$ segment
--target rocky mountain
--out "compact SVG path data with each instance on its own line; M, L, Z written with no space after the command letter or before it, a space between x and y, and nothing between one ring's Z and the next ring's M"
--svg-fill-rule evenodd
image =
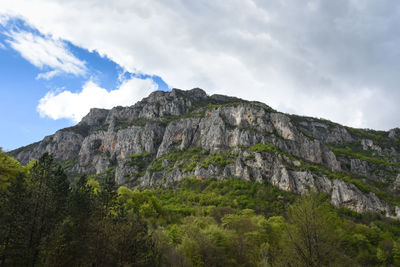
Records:
M188 177L203 179L214 177L222 179L232 177L259 182L268 182L282 189L301 194L311 189L329 194L332 204L359 212L378 212L389 217L400 217L400 129L393 129L388 132L349 128L326 120L285 114L276 111L264 104L221 95L208 95L202 90L198 88L186 91L174 89L170 92L156 91L131 107L115 107L111 110L93 109L75 126L60 130L38 142L9 153L24 164L46 152L53 154L56 160L60 161L72 177L86 173L101 180L102 175L114 175L117 182L131 187L140 186L160 186L167 185Z

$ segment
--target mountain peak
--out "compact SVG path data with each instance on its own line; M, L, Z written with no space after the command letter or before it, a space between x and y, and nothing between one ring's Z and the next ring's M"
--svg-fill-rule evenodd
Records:
M387 132L355 129L325 120L279 113L263 103L217 94L209 96L203 89L195 88L190 90L173 89L169 92L156 91L132 106L124 107L115 107L109 110L93 108L76 126L63 129L35 144L10 152L12 156L24 163L46 152L54 154L55 159L63 163L71 177L87 173L99 177L111 173L119 184L131 187L140 186L168 185L186 177L205 179L212 177L223 179L234 177L255 182L268 182L282 189L301 194L312 189L330 194L333 205L349 208L359 212L379 212L391 216L400 216L400 208L396 206L397 200L395 181L400 180L400 159L399 128ZM389 196L382 199L383 192Z

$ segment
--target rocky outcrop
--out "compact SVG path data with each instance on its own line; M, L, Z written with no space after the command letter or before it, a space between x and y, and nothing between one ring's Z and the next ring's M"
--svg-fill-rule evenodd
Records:
M92 108L88 114L84 117L82 119L79 123L79 125L88 125L92 127L95 126L101 126L104 124L107 117L110 111L105 109Z
M26 147L21 148L11 152L11 154L18 159L21 163L27 164L30 160L39 158L42 154L46 152L54 155L55 158L62 161L70 159L76 157L80 150L82 142L84 141L84 137L81 135L73 132L65 131L58 131L53 135L47 136L40 142L35 143Z
M368 162L364 161L360 159L352 159L350 160L351 172L362 175L368 175L369 173L369 167Z
M361 144L364 150L368 150L370 149L374 150L378 152L382 152L382 148L375 144L374 143L372 140L368 139L362 139L361 142Z
M66 166L70 175L111 173L119 184L134 186L166 185L192 176L202 179L217 177L221 179L235 177L255 182L267 181L281 189L301 194L313 189L330 194L332 203L360 212L378 212L391 216L398 216L397 209L379 198L371 191L362 190L348 179L343 179L344 175L354 175L353 179L365 180L366 176L375 180L373 164L357 158L348 158L347 154L339 156L332 151L331 147L354 143L369 151L382 154L386 151L400 151L398 147L387 147L397 136L397 130L389 132L382 148L375 140L358 136L356 131L328 121L279 113L264 104L221 95L208 96L203 90L197 88L187 91L174 89L170 92L156 91L131 107L116 107L110 110L100 109L93 109L75 126L57 131L54 135L48 136L40 142L9 152L24 164L46 152L51 153L61 162L69 162ZM394 163L388 165L392 174L400 169ZM343 174L347 170L351 174Z
M400 139L400 128L396 128L389 130L388 137L392 139Z
M334 205L343 207L348 208L361 213L368 212L375 212L383 214L387 216L394 217L399 217L400 215L399 211L396 209L394 212L389 205L380 199L372 192L366 193L361 192L354 184L348 183L341 180L333 180L331 191L332 189L331 201Z
M307 117L302 117L294 115L290 115L293 121L299 129L311 137L319 140L325 143L337 143L350 142L354 141L354 139L346 128L338 124L325 120L318 119Z

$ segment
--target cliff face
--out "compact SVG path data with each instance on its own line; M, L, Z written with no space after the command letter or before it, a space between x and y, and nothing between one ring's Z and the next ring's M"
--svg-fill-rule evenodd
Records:
M75 126L57 131L54 135L45 137L42 141L10 152L17 160L26 163L46 152L52 153L56 159L63 163L70 175L111 173L119 184L134 186L166 185L193 175L199 179L236 177L257 182L268 182L282 189L301 194L313 189L330 194L332 204L361 212L379 212L392 217L400 216L398 189L400 182L400 130L396 129L386 132L348 128L325 120L284 114L275 111L265 104L219 95L208 96L202 89L182 90L174 89L170 92L155 91L148 97L130 107L116 107L110 110L94 109Z

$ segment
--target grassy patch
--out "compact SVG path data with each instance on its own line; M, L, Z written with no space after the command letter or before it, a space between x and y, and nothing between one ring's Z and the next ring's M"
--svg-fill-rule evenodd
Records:
M251 147L250 147L249 151L252 152L264 153L262 152L271 153L277 153L282 155L288 158L293 161L297 159L296 158L290 154L282 151L278 149L275 145L271 144L259 143Z
M377 131L369 129L358 129L350 127L345 127L352 135L358 138L370 139L379 142L381 142L385 140L387 136L387 133L384 131Z
M160 158L156 159L154 159L150 166L150 171L155 172L159 172L164 170L165 168L162 164L163 160Z
M131 155L128 162L127 161L127 165L132 166L137 166L139 172L142 172L146 167L149 163L151 158L151 154L148 152L143 152L143 153Z
M330 149L336 154L343 155L347 156L351 158L356 158L373 164L385 166L389 166L400 167L400 164L387 161L383 159L362 154L359 152L355 152L353 149L349 148L344 148L329 146ZM362 152L365 153L369 153L367 152Z
M185 150L181 150L179 149L171 152L157 159L154 159L150 166L150 171L161 171L167 168L161 164L165 161L168 163L168 170L170 173L173 169L178 168L183 169L184 172L189 172L194 171L197 166L200 166L207 169L210 165L224 167L230 163L238 155L234 154L229 150L223 153L214 153L210 155L208 151L195 147Z
M213 154L203 160L200 165L203 168L208 168L210 165L224 167L230 163L229 159L228 159L227 155L214 153Z
M313 141L315 140L315 138L309 134L307 133L303 130L299 128L297 128L298 130L299 131L305 136L309 139Z
M276 147L276 146L272 144L258 143L260 144L256 144L250 148L251 153L252 152L256 152L260 153L264 152L271 153L278 153L279 151Z

